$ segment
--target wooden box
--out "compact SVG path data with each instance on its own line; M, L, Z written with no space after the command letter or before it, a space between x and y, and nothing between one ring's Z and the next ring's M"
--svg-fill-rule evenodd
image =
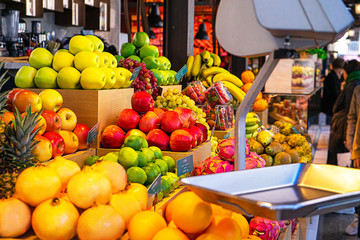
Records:
M230 128L226 130L215 130L214 133L214 137L218 137L216 138L221 139L232 137L236 136L235 135L235 128L233 127L234 128Z

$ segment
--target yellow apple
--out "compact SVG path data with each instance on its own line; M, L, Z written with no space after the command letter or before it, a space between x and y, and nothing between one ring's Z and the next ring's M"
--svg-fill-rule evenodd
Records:
M128 69L121 67L119 67L117 68L121 71L122 75L125 79L125 81L122 87L122 88L126 88L130 87L130 86L132 82L131 80L130 82L130 79L132 75L131 71L128 70Z
M60 53L59 51L55 53L53 60L52 66L55 71L59 72L62 68L67 67L73 67L74 57L71 53L62 51Z
M93 52L96 53L99 57L99 67L109 67L109 61L108 57L103 54L103 52L95 51Z
M113 87L116 81L115 73L113 69L112 68L100 67L100 71L101 69L105 74L106 78L106 82L103 88L105 89L109 89Z
M30 66L35 67L33 68L39 69L43 67L51 67L53 56L51 53L51 52L44 48L39 47L39 48L34 49L31 53L29 57L29 62Z
M117 61L115 57L110 53L106 52L103 52L104 56L108 58L109 62L109 67L112 68L116 68L117 66Z
M34 130L39 129L40 129L38 133L36 134L39 135L43 135L45 133L47 126L46 121L43 116L40 115L38 119L39 121L36 126Z
M105 73L99 68L93 67L89 67L85 69L84 69L82 73L81 74L80 81L82 88L90 90L96 90L101 89L105 86L106 82L106 78Z
M60 130L60 132L59 133L64 140L65 145L65 149L64 154L69 154L73 153L78 150L79 142L78 137L73 132L66 130Z
M53 89L46 89L39 93L39 95L42 101L42 106L43 110L48 110L56 112L62 107L63 102L63 98L61 94L57 91Z
M74 55L81 51L86 51L90 52L94 51L94 45L92 41L86 37L81 35L76 35L70 39L69 46L69 52L73 54Z
M99 67L100 63L100 61L99 57L96 53L92 52L89 52L83 51L78 53L77 53L74 58L74 62L75 68L81 72L86 68L91 67Z
M116 89L121 87L123 86L125 82L125 78L122 74L121 70L118 68L113 68L113 69L115 73L116 81L113 87L112 88Z
M62 130L66 130L73 131L77 123L77 117L75 113L70 109L66 108L62 108L56 113L60 116L62 124L61 128Z
M38 135L36 135L34 139L36 140L34 141L39 141L39 143L33 148L32 153L39 162L44 162L50 160L52 156L52 146L50 140L45 137Z
M38 88L49 89L53 89L58 88L56 80L57 76L57 72L51 68L49 67L43 67L38 70L34 80L35 83Z
M15 85L20 88L32 88L36 87L34 80L35 77L37 72L37 69L33 67L29 66L22 66L17 72L15 76Z
M57 78L57 83L60 88L65 89L77 89L81 88L80 81L80 72L76 69L72 67L64 67L66 68L62 68L58 73Z
M102 52L104 48L104 44L101 39L100 39L97 37L93 35L87 35L84 37L86 37L92 41L94 45L94 51L97 51Z

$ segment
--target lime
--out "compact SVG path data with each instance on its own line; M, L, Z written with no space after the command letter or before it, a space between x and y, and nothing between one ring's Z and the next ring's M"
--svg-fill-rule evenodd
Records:
M120 49L121 56L122 56L126 58L132 55L135 55L136 46L134 44L130 43L124 43L123 45L122 43L121 50Z
M103 161L109 161L118 162L118 156L119 155L115 154L115 152L111 152L107 154L103 157Z
M129 147L125 147L121 149L120 148L119 156L118 160L121 165L126 169L137 166L139 161L138 160L138 153L133 149Z
M156 161L155 160L155 155L153 151L149 148L142 148L141 150L145 155L148 163Z
M100 157L96 155L92 155L87 158L86 159L84 165L86 165L90 166L96 163L99 158Z
M138 154L138 166L140 167L144 167L146 166L148 162L147 163L147 159L144 153L140 151L136 151Z
M168 171L168 167L166 163L166 162L161 159L157 159L155 160L155 164L157 164L159 166L162 176L165 176L167 171Z
M136 47L140 48L145 45L149 45L149 37L146 32L137 32L133 35L132 42Z
M142 141L142 148L148 148L148 143L146 139L144 137L140 136L139 137Z
M155 159L162 159L162 153L161 149L155 146L152 146L148 148L153 151L155 155Z
M138 167L132 167L127 170L127 175L128 181L130 181L132 183L137 183L144 184L147 179L147 176L145 172L142 168Z
M167 197L169 195L170 191L170 185L166 180L162 179L161 180L161 190L163 193L164 197Z
M160 174L161 172L161 171L158 165L154 163L148 163L147 167L148 166L154 168L156 171L156 175Z
M130 135L125 139L124 143L124 147L130 147L134 149L135 150L140 150L142 146L143 142L143 140L138 136L134 135Z
M126 58L124 56L116 55L115 56L116 60L118 61L124 59Z
M168 167L168 171L170 172L174 172L175 168L175 161L172 157L168 156L164 156L163 155L162 160L165 161Z
M142 168L145 172L147 176L147 180L145 181L144 185L150 185L156 178L158 176L157 171L154 167L147 166Z
M164 196L163 197L163 192L159 192L161 193L158 193L158 201L161 201L162 200Z
M141 58L135 55L132 55L126 58L134 60L136 61L140 63L141 63Z
M170 185L170 192L173 192L175 190L176 186L176 180L175 180L170 177L166 176L162 176L161 179L163 179L169 183Z

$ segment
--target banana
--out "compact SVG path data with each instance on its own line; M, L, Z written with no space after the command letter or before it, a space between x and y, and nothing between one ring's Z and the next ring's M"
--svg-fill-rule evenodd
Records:
M203 72L202 70L202 75L205 79L208 75L213 75L221 73L228 72L226 69L218 67L211 67L207 69L206 68Z
M187 65L187 73L185 75L186 79L190 79L191 77L191 71L193 66L194 60L194 55L193 57L192 55L188 57L186 65Z
M260 125L256 124L252 126L246 126L246 131L247 135L248 133L252 133L256 131L257 131L257 130L259 126Z
M208 62L206 64L207 67L212 67L214 62L213 58L210 58Z
M234 75L230 73L218 73L220 74L216 74L213 80L214 82L223 81L228 81L234 84L238 87L241 88L243 86L243 82L237 77Z
M227 87L227 88L232 95L238 100L241 102L245 96L245 94L242 90L232 83L227 81L223 81L224 86Z
M248 133L245 135L247 139L251 138L253 134L254 133Z
M198 76L199 72L200 72L201 64L201 57L200 55L196 55L194 58L193 66L192 67L191 72L191 76L194 77Z
M208 83L206 82L208 81L203 80L202 83L205 88L206 88L210 87Z
M213 58L213 62L214 62L213 66L215 66L219 67L221 63L221 59L218 55L214 53L210 53L211 57Z
M209 52L205 50L200 53L200 54L203 62L207 63L210 59L211 57L210 52Z
M248 112L247 116L245 117L248 118L258 118L257 114L254 112Z
M250 117L252 118L246 118L246 126L252 126L258 123L259 121L259 119L254 117Z
M255 138L258 134L258 131L254 131L251 136L251 137Z
M206 81L210 87L212 85L212 81L213 75L210 75L206 77Z

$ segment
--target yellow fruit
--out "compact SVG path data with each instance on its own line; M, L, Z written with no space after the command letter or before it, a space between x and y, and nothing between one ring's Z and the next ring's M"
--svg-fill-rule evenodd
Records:
M122 67L118 67L119 70L121 71L122 75L125 79L125 81L122 87L122 88L126 88L130 87L130 86L132 82L131 80L130 82L130 79L132 75L132 73L127 69Z
M99 56L99 67L104 67L108 68L109 66L109 60L107 56L104 56L106 55L102 53L104 52L95 51L93 52Z
M93 35L85 35L85 37L86 37L92 41L94 45L94 51L97 51L102 52L104 48L104 44L101 40L101 39Z
M212 217L212 210L210 204L206 202L201 199L194 193L189 191L181 194L174 199L172 203L176 206L172 210L172 219L177 226L186 233L198 233L206 229L210 225Z
M86 166L81 172L74 176L69 180L67 190L69 198L77 207L84 209L89 208L95 204L93 203L106 204L110 201L111 197L111 184L109 180L104 176L100 173L94 170Z
M64 67L66 68L62 68L58 73L57 78L57 83L60 88L65 89L76 89L81 88L80 82L80 78L81 74L78 70L72 67Z
M106 78L105 74L100 68L94 67L90 67L85 69L84 70L81 74L80 81L82 88L90 90L97 90L101 89L105 86L106 82Z
M62 184L62 190L66 190L67 184L71 177L80 172L81 170L78 164L73 161L68 160L62 157L58 156L52 161L50 163L47 167L48 167L56 171L56 172L59 176Z
M69 46L69 52L74 55L81 51L86 51L90 52L94 51L94 45L92 41L84 36L78 35L76 35L70 39Z
M224 208L219 205L215 204L210 204L212 209L213 216L216 217L214 216L221 217L231 217L232 215L232 211L228 210Z
M59 71L63 68L66 67L73 67L74 60L74 56L70 53L66 52L57 52L54 56L52 64L53 69L58 72Z
M116 68L117 66L117 61L116 59L111 53L107 52L103 52L103 55L108 58L109 63L109 67L112 68Z
M222 218L217 224L214 220L208 229L206 229L206 233L213 233L217 235L222 236L225 240L240 239L242 238L242 234L241 229L237 222L233 219L229 217L224 217L226 218Z
M171 202L167 205L165 214L165 218L168 223L172 222L173 220L173 215L174 211L177 206L175 205L176 203L174 205L174 201L169 201Z
M248 92L251 87L253 83L246 83L246 85L245 83L241 89L246 93Z
M250 230L248 221L247 220L242 214L237 213L233 212L232 214L232 218L237 222L241 229L242 234L242 238L246 238L249 234L249 230Z
M134 196L140 204L142 210L146 210L147 208L147 204L148 198L147 189L144 185L137 183L132 183L127 186L126 191Z
M195 239L198 240L226 240L223 237L213 233L205 233L201 235L197 238Z
M50 239L55 240L68 239L72 239L76 234L76 227L79 216L78 211L72 203L64 199L58 198L54 198L41 203L35 209L32 215L32 227L37 237L41 239Z
M120 88L124 85L125 81L125 77L122 74L122 70L118 68L113 68L113 69L115 73L116 82L115 83L113 87L112 88L116 89Z
M116 212L114 208L109 205L98 205L93 207L86 210L80 215L77 227L77 234L81 240L107 240L120 239L123 234L125 230L125 225L123 217L117 212Z
M39 48L34 49L31 53L29 57L29 62L30 66L35 67L33 68L39 69L43 67L51 67L53 56L51 52L44 48L39 47Z
M170 227L178 229L178 228L173 221L170 221L168 225L168 227Z
M40 203L44 201L55 197L60 192L61 188L61 181L57 173L52 169L42 166L36 166L34 167L30 167L21 172L17 179L15 187L16 191L16 195L19 199L32 206L36 206Z
M63 98L61 94L56 90L52 89L45 89L39 93L39 95L42 101L42 109L44 110L48 110L56 112L62 107L63 103Z
M36 87L34 80L35 77L37 73L37 69L33 67L29 66L22 66L17 72L15 76L15 85L20 88L32 88Z
M255 101L253 106L253 110L256 112L260 112L266 110L268 108L268 104L266 100L264 99L259 99Z
M233 83L235 85L240 88L243 86L243 82L236 76L232 74L227 72L223 72L215 75L212 80L213 82L226 81Z
M158 232L162 229L166 228L167 226L165 221L161 215L155 212L151 211L144 211L137 213L131 220L128 229L129 236L131 240L152 240L153 238L156 234Z
M242 71L241 78L242 82L245 83L252 83L254 81L255 77L255 76L252 71L248 70L247 70L243 72Z
M249 236L245 239L242 240L250 240L248 239L253 240L260 240L262 239L254 235L247 235Z
M132 217L136 214L142 211L140 204L134 196L126 192L119 192L121 193L114 194L111 199L110 204L124 219L125 223L125 228L128 229L129 224Z
M23 202L16 198L11 197L7 199L0 199L0 237L5 238L12 238L17 237L25 233L29 229L31 220L31 211L29 207Z
M154 236L152 240L189 240L189 239L183 232L178 229L170 227L168 227L161 230Z
M74 58L74 64L75 68L81 72L85 69L89 67L94 67L98 68L100 64L100 60L98 55L97 54L93 52L82 51L78 53L77 53Z
M106 82L103 88L104 89L109 89L113 87L115 85L116 81L115 73L113 69L111 68L104 67L100 67L100 71L101 69L104 73L106 77Z
M91 166L94 170L99 172L109 179L112 187L112 194L114 194L124 190L127 184L127 176L126 171L119 163L111 161L101 161L96 163Z

